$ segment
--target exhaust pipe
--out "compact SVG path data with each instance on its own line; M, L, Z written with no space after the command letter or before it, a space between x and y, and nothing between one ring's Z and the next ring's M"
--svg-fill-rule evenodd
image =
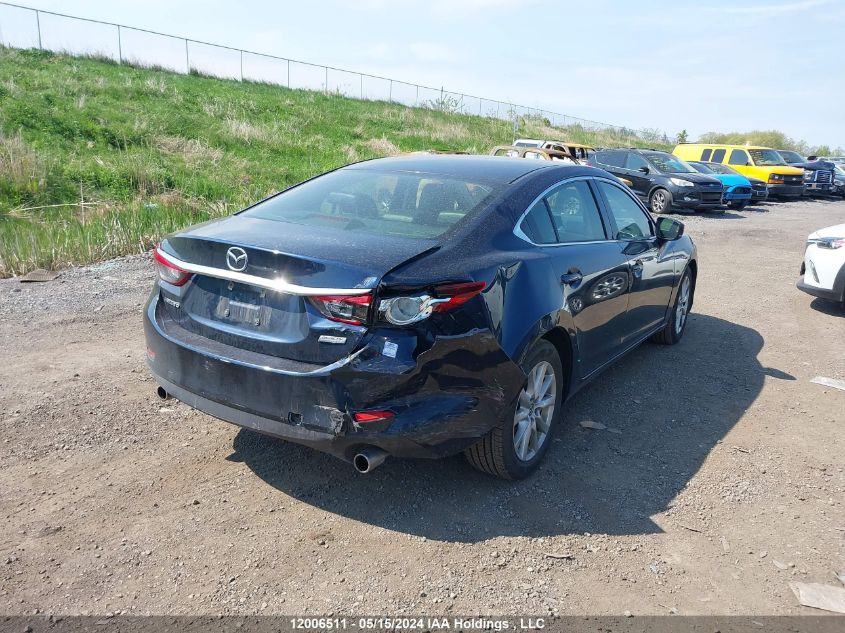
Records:
M384 450L373 446L369 446L364 448L356 454L353 459L353 464L356 470L362 474L369 473L383 463L388 455Z
M159 398L163 400L167 400L171 398L171 396L162 386L158 386L156 390L156 393Z

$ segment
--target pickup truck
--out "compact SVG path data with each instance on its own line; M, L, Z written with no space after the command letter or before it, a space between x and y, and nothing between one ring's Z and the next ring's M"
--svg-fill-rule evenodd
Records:
M822 194L827 195L831 194L834 187L835 171L835 165L831 162L812 157L806 159L797 152L790 150L776 150L788 165L804 169L805 195Z

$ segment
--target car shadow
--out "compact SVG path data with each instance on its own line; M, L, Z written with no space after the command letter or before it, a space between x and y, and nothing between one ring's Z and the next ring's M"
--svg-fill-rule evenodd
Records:
M817 311L830 316L845 318L845 306L839 303L832 301L819 298L814 298L810 304L811 308Z
M704 460L758 397L767 375L779 379L795 379L787 373L761 366L757 358L765 342L757 331L716 317L692 314L683 342L673 347L645 344L603 374L570 401L565 416L542 465L532 477L520 482L501 481L475 471L459 456L438 461L389 459L369 475L358 475L348 463L304 447L243 430L236 435L230 460L242 462L269 485L290 496L328 512L390 530L444 541L475 542L503 535L535 537L576 533L643 534L661 532L651 516L665 511L698 470ZM579 424L585 421L600 423L606 430L592 430Z

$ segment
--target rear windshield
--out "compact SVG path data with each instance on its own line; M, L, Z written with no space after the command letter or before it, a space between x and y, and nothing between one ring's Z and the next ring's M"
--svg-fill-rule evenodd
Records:
M749 152L753 159L756 166L779 166L786 165L786 163L777 151L770 149L750 149Z
M351 169L332 172L284 192L245 211L241 215L317 227L329 227L342 230L415 238L434 238L444 233L463 218L482 206L498 188L494 186L429 174Z
M648 160L658 168L662 173L692 173L696 171L683 161L669 154L655 154L647 154Z

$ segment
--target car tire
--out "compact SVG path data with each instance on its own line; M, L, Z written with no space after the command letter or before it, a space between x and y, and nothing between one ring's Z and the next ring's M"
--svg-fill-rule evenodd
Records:
M689 311L694 297L694 285L690 269L685 269L678 287L678 291L666 324L663 329L658 332L652 337L652 341L665 345L673 345L679 342L683 336L689 315Z
M537 468L549 446L552 434L563 409L564 375L560 358L556 349L549 341L542 339L535 343L521 365L526 377L519 395L502 420L486 435L465 451L466 458L473 467L487 474L506 480L516 480L526 478ZM555 381L545 390L537 389L533 381L537 374L545 376L553 375ZM535 415L542 407L534 407L537 399L551 394L555 395L549 411L542 411L541 415ZM530 450L517 449L518 441L526 435L517 435L521 433L536 433L536 443L531 447L532 435L527 438L523 447ZM527 417L529 409L536 413Z
M739 210L740 211L744 209L749 205L749 201L745 200L737 203L732 203L729 205L731 209Z
M665 214L670 213L672 209L673 199L671 192L663 188L658 188L652 192L649 198L649 207L654 214Z

